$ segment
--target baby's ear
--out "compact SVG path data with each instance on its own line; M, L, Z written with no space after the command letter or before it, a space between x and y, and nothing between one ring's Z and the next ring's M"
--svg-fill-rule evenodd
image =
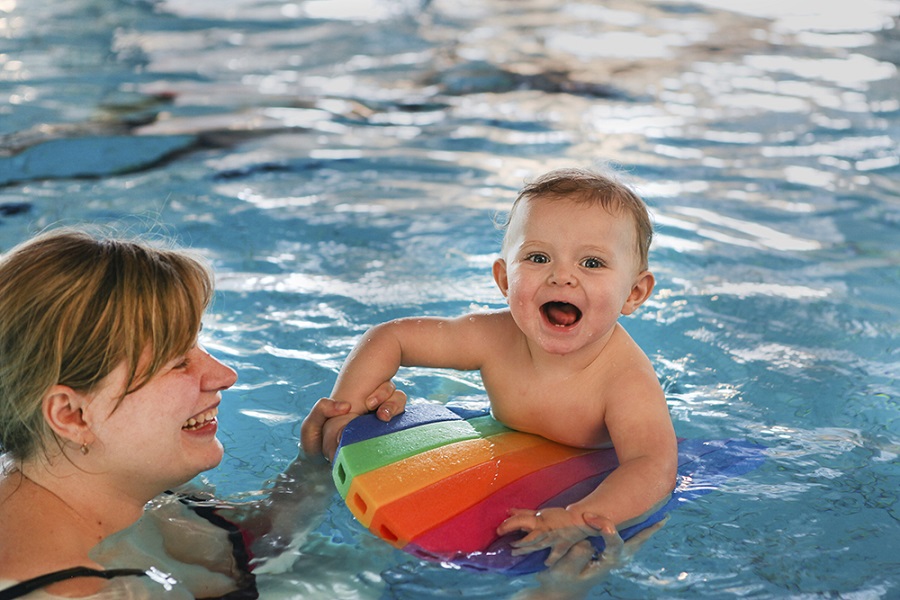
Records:
M655 278L650 271L643 271L637 277L634 282L630 293L621 311L622 315L630 315L649 298L655 285Z
M506 263L504 259L499 258L494 261L492 269L493 276L496 284L505 298L508 296L508 281Z

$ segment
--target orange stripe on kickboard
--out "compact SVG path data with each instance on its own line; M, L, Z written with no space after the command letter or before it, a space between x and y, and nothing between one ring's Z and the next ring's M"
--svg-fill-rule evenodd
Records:
M529 444L441 479L412 493L403 496L378 508L368 526L373 533L400 549L420 534L451 518L513 482L531 473L590 451L556 444L530 434L511 434L533 438ZM537 445L543 445L539 452L534 452Z
M352 513L364 526L369 527L376 512L379 508L455 474L477 465L491 461L514 450L536 446L545 440L537 436L509 431L481 439L463 440L435 448L356 476L350 482L345 500Z
M519 508L537 510L553 499L565 494L566 500L561 504L552 504L562 506L577 500L591 492L618 464L615 451L611 449L602 449L583 454L533 472L504 487L476 504L415 537L410 544L431 557L450 560L456 555L487 551L491 544L498 539L496 528L508 517L510 508ZM576 487L584 489L583 494L572 496L571 491ZM421 553L407 546L407 551L416 554Z

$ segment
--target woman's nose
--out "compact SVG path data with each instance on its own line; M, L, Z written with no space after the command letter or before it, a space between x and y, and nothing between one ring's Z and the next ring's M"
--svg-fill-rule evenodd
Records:
M221 391L230 388L237 380L237 372L203 349L204 359L206 363L204 377L204 389L210 390Z

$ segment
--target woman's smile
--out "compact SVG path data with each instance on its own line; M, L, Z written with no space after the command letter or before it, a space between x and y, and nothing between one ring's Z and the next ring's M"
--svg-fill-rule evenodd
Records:
M182 427L183 430L194 431L201 429L211 424L215 425L217 422L218 407L217 406L202 412L195 416L188 419Z

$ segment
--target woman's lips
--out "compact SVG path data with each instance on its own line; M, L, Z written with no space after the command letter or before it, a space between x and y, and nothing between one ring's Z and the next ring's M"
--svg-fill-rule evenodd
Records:
M186 430L197 430L212 422L216 421L216 417L218 413L218 407L214 407L203 412L187 420L181 429Z

